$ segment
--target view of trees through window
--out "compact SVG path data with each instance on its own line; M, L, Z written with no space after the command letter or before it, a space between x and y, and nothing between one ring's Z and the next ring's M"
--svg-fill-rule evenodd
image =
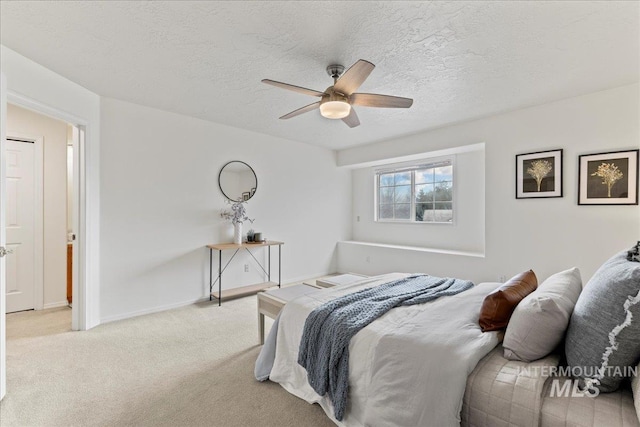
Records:
M445 161L437 164L417 167L413 169L389 172L376 173L378 197L378 220L408 221L423 222L453 222L453 167L451 161Z

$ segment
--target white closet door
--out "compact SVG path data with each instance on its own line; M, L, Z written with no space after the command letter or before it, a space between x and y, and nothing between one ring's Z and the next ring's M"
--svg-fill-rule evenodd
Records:
M6 162L6 248L14 252L6 255L6 309L7 313L24 310L33 309L35 301L35 185L35 143L7 140L5 156Z

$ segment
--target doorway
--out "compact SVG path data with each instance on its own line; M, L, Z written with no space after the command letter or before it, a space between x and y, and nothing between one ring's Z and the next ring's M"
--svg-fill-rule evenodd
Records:
M73 223L75 207L73 193L73 170L77 167L74 163L73 147L78 143L79 129L65 122L9 103L7 107L6 167L6 218L7 248L12 251L6 258L6 313L28 310L43 310L70 306L72 299L71 284L73 275L73 239L76 233ZM71 309L68 308L69 329L71 329Z

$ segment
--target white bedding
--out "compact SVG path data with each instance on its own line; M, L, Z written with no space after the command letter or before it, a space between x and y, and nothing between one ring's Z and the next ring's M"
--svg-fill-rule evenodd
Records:
M335 420L329 398L319 396L308 384L305 370L297 364L298 349L306 317L316 307L339 296L406 276L406 274L393 273L355 284L328 289L298 298L288 303L282 310L277 327L275 358L269 379L282 385L286 390L310 403L319 403L330 418L339 426L459 426L460 413L467 377L479 361L499 343L497 332L482 333L478 324L479 311L484 297L500 283L484 283L455 296L441 298L425 304L395 308L359 332L350 342L349 395L347 410L342 423Z

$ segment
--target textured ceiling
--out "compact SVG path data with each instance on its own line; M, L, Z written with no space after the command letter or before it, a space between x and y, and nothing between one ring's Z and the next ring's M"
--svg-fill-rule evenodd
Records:
M639 74L639 2L304 2L44 2L1 2L1 43L98 94L284 138L339 149L413 133L451 123L636 82ZM362 57L378 66L359 91L415 98L409 110L357 108L362 125L351 130L343 123L322 118L317 110L283 122L278 117L317 99L259 83L264 77L323 91L332 82L324 70L331 62L349 66Z

